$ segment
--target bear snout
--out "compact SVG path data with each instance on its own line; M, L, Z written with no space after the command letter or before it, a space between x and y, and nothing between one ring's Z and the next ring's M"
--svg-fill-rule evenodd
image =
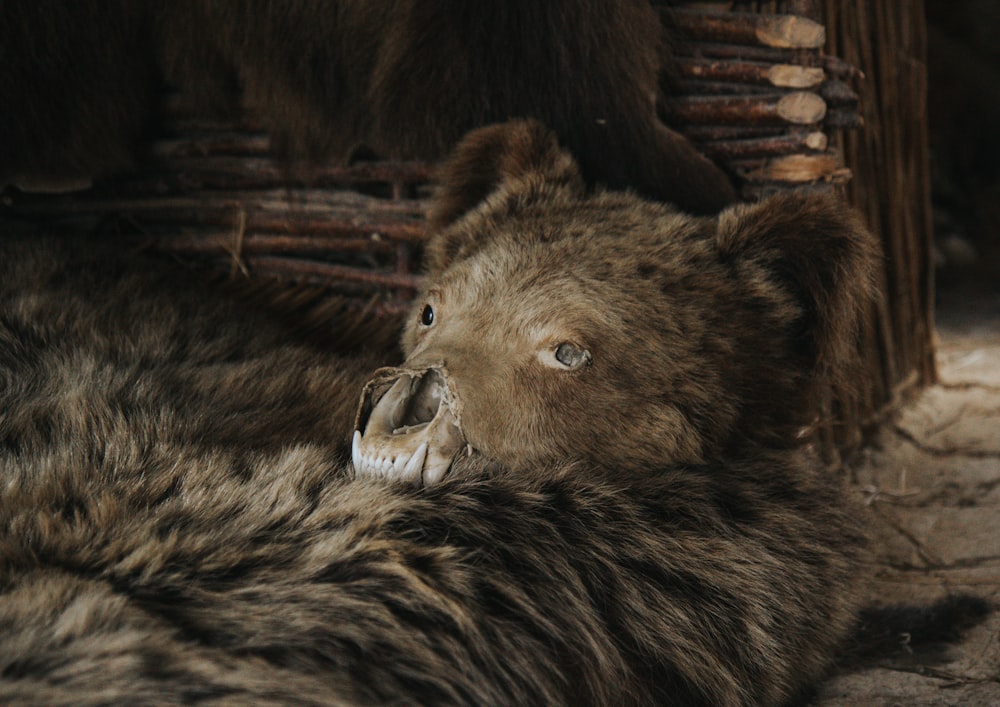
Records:
M419 485L436 483L446 476L455 460L468 446L460 424L460 404L446 368L439 366L418 369L394 368L380 369L364 388L359 406L352 446L352 460L356 477L374 477L395 479Z

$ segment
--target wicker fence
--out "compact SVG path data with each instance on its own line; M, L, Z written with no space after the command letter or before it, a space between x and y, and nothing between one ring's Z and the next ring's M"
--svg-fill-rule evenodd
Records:
M680 8L661 8L661 19L682 40L677 47L677 73L661 109L664 118L730 171L747 199L781 189L844 189L883 239L889 257L884 275L885 302L872 313L863 348L862 395L832 390L828 402L831 422L821 429L828 449L852 449L867 428L909 393L934 379L926 141L922 3L852 0L787 0L783 2L675 3ZM21 218L72 220L144 236L152 247L213 265L237 276L279 278L351 296L380 314L401 312L418 287L424 210L432 167L426 164L373 162L337 167L290 167L271 159L269 138L250 116L228 124L205 119L187 107L183 96L167 96L163 103L163 133L152 144L141 171L79 193L60 195L7 194L2 209Z

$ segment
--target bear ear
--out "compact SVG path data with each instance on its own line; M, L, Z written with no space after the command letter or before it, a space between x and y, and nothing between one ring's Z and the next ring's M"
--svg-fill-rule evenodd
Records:
M585 187L579 168L569 153L560 148L555 134L535 120L515 120L480 128L467 134L436 172L435 177L438 184L428 212L430 231L436 234L450 225L491 197L499 199L498 204L527 203L555 188L567 187L581 194ZM452 257L464 248L461 243L432 244L431 251L438 251L441 256L451 252ZM462 238L458 233L444 238ZM443 266L448 263L441 261L431 265ZM443 237L435 234L434 241L438 241Z
M876 296L876 269L880 259L880 246L854 211L843 199L832 194L807 194L790 192L754 204L731 207L718 216L717 243L721 259L732 264L743 280L746 297L764 301L791 301L791 306L783 309L790 321L786 322L813 373L831 380L845 373L846 367L855 355L861 318Z

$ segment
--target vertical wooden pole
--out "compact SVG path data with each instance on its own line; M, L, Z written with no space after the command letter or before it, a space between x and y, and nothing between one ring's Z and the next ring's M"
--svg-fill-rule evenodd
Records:
M886 256L882 285L887 299L871 313L868 340L863 343L868 387L852 405L854 412L873 421L881 410L895 405L925 385L937 381L933 344L933 297L934 277L927 111L926 29L923 0L823 0L823 20L827 30L827 51L860 69L866 77L858 84L864 127L855 131L833 131L831 142L841 149L854 178L847 186L848 196L883 242ZM850 420L852 410L843 411Z

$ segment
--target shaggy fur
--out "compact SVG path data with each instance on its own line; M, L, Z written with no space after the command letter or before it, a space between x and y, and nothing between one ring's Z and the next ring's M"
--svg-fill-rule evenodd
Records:
M796 384L832 370L818 361L837 356L864 282L869 242L827 203L788 199L729 212L716 221L691 220L627 195L582 196L558 181L546 187L549 154L567 171L573 166L537 125L504 126L513 144L543 146L520 154L525 170L447 229L436 243L430 289L443 293L439 318L484 326L455 333L484 359L483 386L499 356L496 331L517 334L548 300L591 348L594 364L557 388L526 376L494 403L533 434L580 442L589 433L608 448L597 466L582 451L532 464L533 447L505 467L481 453L461 461L444 481L428 488L353 479L342 462L346 415L360 386L360 368L378 363L370 351L319 351L263 314L156 262L123 263L89 244L6 237L0 246L0 701L81 704L124 702L721 705L781 704L821 672L856 614L854 578L861 537L837 486L806 451L762 442L754 413L781 406L751 397L763 387L750 380L753 360L794 408ZM557 424L535 425L539 394L569 396L548 407ZM789 253L789 217L802 225L807 254ZM810 256L830 258L801 273L784 266ZM455 163L471 163L482 135L471 137ZM504 299L502 282L523 286L522 301ZM464 185L449 180L441 197L454 204ZM597 418L581 406L599 400L605 407ZM480 303L498 297L487 321Z
M317 161L331 157L343 160L362 147L386 157L434 160L444 156L468 129L517 116L535 117L552 126L580 162L588 182L630 188L694 211L716 211L736 197L727 177L680 136L662 124L655 113L661 71L670 63L657 13L646 0L519 0L470 4L462 0L228 0L159 0L143 3L114 0L91 0L68 3L6 0L0 8L0 93L11 98L1 111L0 184L11 179L84 177L120 169L149 114L156 69L166 81L187 91L202 109L235 109L242 100L263 120L285 152Z
M440 232L428 244L426 290L414 308L404 341L410 367L419 368L445 361L462 404L463 425L469 442L483 453L510 465L577 458L597 468L646 470L652 461L699 463L719 455L744 454L743 446L793 447L803 444L802 428L813 421L822 392L832 384L843 391L856 345L859 315L871 300L878 246L853 213L838 198L784 194L761 203L730 208L715 218L694 219L666 206L614 191L588 195L573 160L538 123L517 122L480 129L468 137L442 171L442 184L430 217ZM593 362L583 371L556 371L537 363L563 342L591 352ZM519 415L511 416L496 400L519 399ZM420 322L425 305L436 313L430 328Z

